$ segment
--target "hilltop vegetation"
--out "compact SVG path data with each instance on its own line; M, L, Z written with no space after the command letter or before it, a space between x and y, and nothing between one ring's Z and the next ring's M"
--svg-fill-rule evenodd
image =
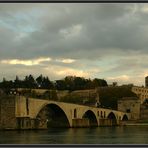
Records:
M15 79L16 80L11 80L9 81L5 79L7 78L3 78L3 80L4 81L0 82L0 88L4 89L19 88L31 88L48 89L65 90L66 90L72 91L77 90L94 89L95 87L102 86L108 86L107 82L103 79L100 79L96 78L92 80L90 79L86 79L82 77L71 76L67 76L63 79L54 81L52 81L47 77L40 75L39 77L35 78L31 75L27 75L29 76L24 76L26 77L22 80L21 81L17 75Z
M103 88L99 88L99 93L101 105L106 107L108 108L117 109L117 101L124 97L136 97L136 93L135 95L131 90L131 87L133 86L126 85L124 86L108 87Z

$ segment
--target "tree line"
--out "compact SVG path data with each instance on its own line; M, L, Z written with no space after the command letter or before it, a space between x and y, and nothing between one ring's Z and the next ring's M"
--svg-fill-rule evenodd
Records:
M69 76L67 76L63 79L52 81L47 77L49 76L43 76L42 74L40 75L36 78L34 78L34 76L30 74L31 75L26 76L22 81L17 75L15 79L16 80L6 80L6 78L3 78L2 82L0 82L0 88L3 89L20 88L29 88L40 89L63 90L67 90L71 91L78 90L93 89L100 86L108 86L106 80L102 79L94 78L96 79L87 79L83 77Z

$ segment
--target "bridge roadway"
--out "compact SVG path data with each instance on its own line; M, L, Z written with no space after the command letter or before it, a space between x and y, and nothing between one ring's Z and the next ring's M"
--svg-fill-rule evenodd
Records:
M47 100L43 100L34 98L27 98L23 96L16 96L15 100L16 104L15 114L17 119L18 119L18 126L21 128L29 128L27 127L42 129L47 128L51 126L56 127L80 127L101 126L110 126L122 124L124 120L129 120L130 118L130 114L128 113L118 111L109 109L93 107L89 106L75 104L69 103L59 102Z

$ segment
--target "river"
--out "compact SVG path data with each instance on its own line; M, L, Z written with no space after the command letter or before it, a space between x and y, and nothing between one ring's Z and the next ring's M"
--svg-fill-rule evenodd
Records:
M106 127L86 128L54 128L46 130L36 130L16 131L0 131L0 144L148 144L148 126L118 126L116 127Z

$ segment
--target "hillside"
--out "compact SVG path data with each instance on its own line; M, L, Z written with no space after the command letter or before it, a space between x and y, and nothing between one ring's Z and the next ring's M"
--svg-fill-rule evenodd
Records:
M132 97L136 96L131 90L131 86L117 86L115 87L98 87L99 96L100 100L101 106L104 107L115 109L117 109L117 100L121 99L123 97ZM61 97L60 100L60 101L67 102L83 104L94 105L96 101L97 94L95 89L91 89L89 90L81 90L69 92L67 95Z

